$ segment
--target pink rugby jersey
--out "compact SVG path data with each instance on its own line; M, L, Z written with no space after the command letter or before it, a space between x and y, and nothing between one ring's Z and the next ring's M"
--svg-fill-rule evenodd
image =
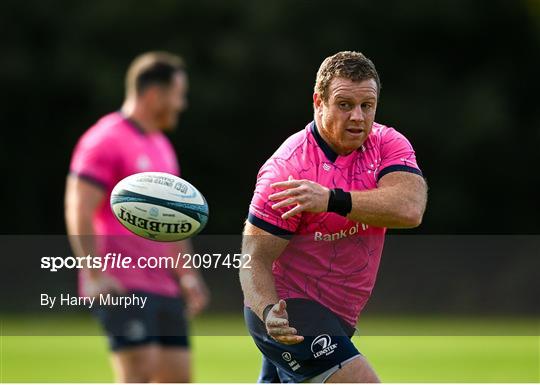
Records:
M289 137L262 167L258 173L256 185L249 212L248 222L274 235L291 237L283 253L274 261L272 269L279 298L303 298L317 301L354 326L374 287L384 241L385 229L358 223L334 213L302 213L286 220L281 219L281 215L292 207L274 210L270 207L277 202L268 201L268 195L278 191L269 186L273 183L286 180L290 177L311 180L329 188L340 188L346 191L368 190L376 188L379 179L390 172L403 171L422 175L416 162L415 153L409 141L395 129L375 123L369 136L361 148L345 156L340 156L333 151L320 135L314 122L310 122L305 129Z
M83 134L76 146L70 163L70 173L86 180L102 188L106 197L92 219L96 237L98 255L102 256L109 252L117 253L134 258L153 256L171 256L171 244L146 240L131 233L115 218L109 204L110 194L117 182L131 174L148 171L167 172L179 176L179 166L173 147L163 133L146 133L134 122L126 118L119 111L105 116ZM178 282L171 270L155 268L137 268L130 269L115 268L105 272L116 277L127 290L139 290L169 296L175 296L179 294ZM81 289L83 277L82 273L79 277Z

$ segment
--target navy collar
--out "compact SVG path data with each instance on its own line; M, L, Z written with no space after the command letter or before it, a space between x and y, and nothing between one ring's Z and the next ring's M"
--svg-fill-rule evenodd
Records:
M319 132L315 121L313 121L311 127L311 131L318 145L321 149L327 158L330 162L334 163L339 155L340 154L336 153L322 137Z
M122 117L135 131L144 136L148 135L147 134L139 123L132 119L128 117L120 110L119 113Z

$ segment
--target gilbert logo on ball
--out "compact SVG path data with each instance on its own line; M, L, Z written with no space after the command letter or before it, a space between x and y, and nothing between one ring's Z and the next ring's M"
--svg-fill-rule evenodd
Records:
M200 232L207 223L209 212L207 202L201 193L192 185L188 182L171 174L158 172L143 172L126 177L115 186L111 194L110 203L113 212L122 225L132 232L142 237L157 241L177 241L189 238Z

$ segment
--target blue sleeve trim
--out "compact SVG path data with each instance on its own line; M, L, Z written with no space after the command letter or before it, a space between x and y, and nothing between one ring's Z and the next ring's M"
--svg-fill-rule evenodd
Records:
M419 176L423 176L422 172L418 169L410 166L400 165L391 165L379 171L377 178L377 182L385 175L389 173L399 171L404 172L408 172L419 175Z
M294 233L267 222L259 218L251 213L248 213L248 222L257 227L273 235L286 239L290 239Z
M87 174L74 172L75 171L70 171L68 175L73 176L79 178L88 182L106 191L108 186L106 183L94 177Z

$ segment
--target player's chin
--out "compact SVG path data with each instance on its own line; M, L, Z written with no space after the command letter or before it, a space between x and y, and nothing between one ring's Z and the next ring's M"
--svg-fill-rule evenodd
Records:
M165 127L164 127L163 131L166 132L174 132L176 129L176 125L169 125Z
M168 132L172 132L176 130L178 119L169 119L163 126L163 131Z
M367 136L363 135L355 135L351 137L350 135L346 135L344 139L343 137L342 144L343 149L344 148L345 152L351 152L356 150L362 146Z

